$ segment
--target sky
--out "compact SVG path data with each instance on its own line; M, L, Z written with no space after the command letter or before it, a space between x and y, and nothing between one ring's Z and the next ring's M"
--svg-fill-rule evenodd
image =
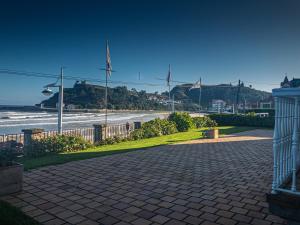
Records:
M201 77L203 84L236 83L240 78L247 86L251 85L256 89L270 91L278 86L287 72L288 78L300 77L300 1L296 0L175 0L112 0L108 1L76 0L68 0L18 1L1 1L0 14L0 69L6 69L58 74L61 66L65 66L65 75L105 79L105 71L99 70L105 66L105 42L109 39L112 66L115 71L109 80L115 81L156 83L161 86L137 85L128 84L128 88L144 89L150 92L161 92L167 90L165 79L168 71L168 65L171 64L172 78L177 81L194 82ZM46 78L24 77L0 73L0 104L20 104L29 105L38 103L45 98L41 93L43 86L56 80ZM65 81L65 87L71 87L75 81Z

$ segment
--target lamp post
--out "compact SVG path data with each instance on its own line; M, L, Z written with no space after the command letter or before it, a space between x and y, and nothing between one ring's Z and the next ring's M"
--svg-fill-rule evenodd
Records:
M41 92L46 96L50 96L54 93L53 92L50 88L51 87L58 87L59 89L58 109L58 133L61 134L62 134L62 126L63 108L63 67L61 67L61 71L60 76L55 83L47 84L49 85L44 86L44 90Z

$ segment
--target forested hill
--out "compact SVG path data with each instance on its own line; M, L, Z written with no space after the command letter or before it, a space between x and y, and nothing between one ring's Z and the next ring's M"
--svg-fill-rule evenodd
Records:
M152 109L161 110L167 109L166 105L164 101L168 99L168 92L165 92L161 94L155 93L147 93L144 91L138 91L134 89L128 90L127 87L123 86L122 87L108 88L108 109L125 109L148 110ZM78 108L104 108L105 87L101 86L88 84L84 82L76 82L72 88L64 88L64 101L65 105L74 105ZM226 85L222 84L223 85L209 86L202 86L202 107L208 107L213 99L221 99L226 101L228 105L236 102L237 86ZM192 84L177 85L170 91L172 96L174 93L175 101L181 102L180 104L176 104L176 108L179 109L192 110L197 109L197 105L199 100L199 89L191 89ZM271 98L271 93L257 90L247 87L241 87L240 96L241 103L245 98L248 103L255 103L262 100ZM58 92L48 99L42 102L45 107L55 107L58 97Z
M226 101L227 104L232 104L236 102L236 99L238 88L239 87L228 84L219 84L221 85L207 86L202 86L201 97L201 102L204 107L210 105L213 99L220 99ZM192 84L185 84L176 86L171 90L171 96L173 93L176 100L187 101L192 101L196 103L199 101L199 88L191 89ZM271 93L263 91L253 89L253 88L241 86L240 91L240 102L244 102L244 98L248 103L255 103L264 100L271 99Z
M119 86L121 87L108 88L108 109L135 109L139 110L162 109L167 108L162 104L150 97L150 95L153 96L157 95L157 98L161 97L158 93L154 94L150 94L143 91L138 91L134 89L129 90L124 86ZM76 82L72 88L64 88L64 103L66 106L71 104L76 106L76 108L102 109L105 108L105 87L96 85L89 84L84 81L80 82ZM55 107L57 102L58 97L58 93L53 95L53 96L46 100L42 101L45 107Z

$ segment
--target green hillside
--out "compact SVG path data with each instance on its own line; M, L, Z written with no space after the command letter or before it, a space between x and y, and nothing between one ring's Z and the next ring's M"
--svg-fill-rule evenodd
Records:
M156 110L165 110L168 108L163 101L168 99L168 91L161 94L155 93L147 93L144 91L138 91L134 89L129 90L124 86L119 87L108 88L108 109L115 109ZM64 102L66 106L72 104L79 108L96 108L103 109L105 106L104 98L105 94L105 87L101 86L88 84L84 82L76 82L72 88L64 88ZM227 102L227 104L235 104L237 91L238 90L237 86L227 85L221 84L223 85L207 86L202 86L202 105L204 108L208 107L213 99L221 99ZM171 91L172 96L174 93L175 101L181 102L175 106L177 110L189 110L193 111L198 109L199 95L199 89L191 89L192 84L176 85ZM257 90L247 87L241 87L240 96L240 101L244 101L244 97L248 103L255 103L259 101L271 98L271 93ZM48 99L42 102L45 107L55 107L58 97L58 92Z
M226 101L227 104L233 104L236 102L236 98L238 89L238 87L236 86L225 84L219 84L221 85L209 86L202 86L201 99L201 103L204 108L210 105L213 99L220 99ZM189 90L193 84L184 84L176 86L171 90L171 96L173 93L176 100L180 100L184 102L192 102L198 104L199 100L199 88ZM254 89L249 87L241 87L240 92L240 96L239 101L242 102L245 98L248 103L254 103L271 98L271 93Z
M161 104L157 101L149 99L149 95L144 91L138 91L134 89L129 90L124 86L119 86L121 87L108 88L108 109L121 109L144 110L156 109L162 110L166 109L165 105ZM101 86L88 84L84 82L76 82L72 88L64 88L64 104L69 105L71 104L76 105L76 108L101 109L105 108L105 87ZM55 107L57 102L58 96L58 92L48 99L43 101L42 103L46 107Z

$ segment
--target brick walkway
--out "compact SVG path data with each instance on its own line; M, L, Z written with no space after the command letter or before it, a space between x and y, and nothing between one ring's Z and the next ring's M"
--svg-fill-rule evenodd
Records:
M109 156L68 163L61 165L44 167L25 173L25 183L23 193L2 198L20 208L26 213L42 223L51 225L70 224L80 224L84 225L101 224L107 225L114 224L122 225L129 224L137 225L160 224L176 225L185 224L267 224L285 224L282 220L268 213L267 203L265 201L265 193L269 192L272 175L272 150L271 131L255 130L214 140L200 140Z

